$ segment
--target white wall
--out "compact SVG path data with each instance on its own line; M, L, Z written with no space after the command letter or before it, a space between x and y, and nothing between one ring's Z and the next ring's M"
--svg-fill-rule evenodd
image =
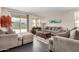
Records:
M47 23L47 25L49 25L48 22L50 19L61 19L62 21L62 23L58 24L54 24L58 26L68 27L70 29L74 27L74 22L75 18L74 17L74 12L77 10L69 10L71 11L67 11L60 13L52 13L52 15L50 16L45 17L47 18L41 19L41 23L42 21ZM2 10L2 14L6 14L6 15L10 13L5 10ZM0 7L0 11L1 13L1 9ZM77 12L79 10L78 8Z
M11 14L7 9L1 8L2 12L1 10L1 15L5 15L6 16L11 15Z
M0 17L1 15L1 6L0 8Z
M62 20L62 18L61 14L56 14L58 13L54 14L45 18L43 21L45 21L47 24L47 26L61 26L61 22L60 24L49 24L49 20L55 19L59 19Z
M0 18L1 16L1 6L0 8ZM1 25L0 23L0 27L1 29Z
M67 11L62 14L62 20L63 18L62 22L62 26L66 27L70 29L74 27L75 27L75 17L74 12L76 11L71 10L73 11Z
M75 26L75 22L73 21L75 21L74 12L77 10L69 10L71 11L67 11L60 13L52 14L54 15L50 16L46 17L43 21L46 21L47 25L49 25L48 22L50 19L61 19L62 21L62 23L56 25L59 26L66 27L70 29L74 27Z

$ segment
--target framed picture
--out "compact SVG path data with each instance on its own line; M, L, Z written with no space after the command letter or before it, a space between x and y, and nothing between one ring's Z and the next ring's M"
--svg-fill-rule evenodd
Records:
M50 22L48 23L53 24L59 23L63 22L59 19L53 19L48 21Z

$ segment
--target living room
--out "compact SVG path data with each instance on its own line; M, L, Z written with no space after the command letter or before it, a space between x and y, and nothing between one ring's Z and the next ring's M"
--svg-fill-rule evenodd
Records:
M0 17L1 15L0 24L0 35L1 33L0 37L1 41L0 42L0 51L9 52L51 52L49 51L56 52L54 51L63 52L68 52L68 51L70 52L79 51L79 48L76 48L79 46L78 39L79 39L78 36L78 29L77 31L79 24L79 19L78 21L79 13L79 8L75 7L0 7ZM71 39L73 40L70 40Z

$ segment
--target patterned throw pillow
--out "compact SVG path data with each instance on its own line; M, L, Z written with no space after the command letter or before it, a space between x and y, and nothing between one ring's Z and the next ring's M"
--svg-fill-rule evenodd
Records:
M71 31L70 32L70 37L71 39L75 39L75 37L76 29Z
M77 40L79 40L79 31L77 30L76 29L75 38Z

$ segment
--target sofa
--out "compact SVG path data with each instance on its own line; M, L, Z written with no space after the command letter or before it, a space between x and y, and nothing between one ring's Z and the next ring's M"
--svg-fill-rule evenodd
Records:
M23 46L21 45L26 44L32 42L33 42L33 34L28 32L22 33L20 33L16 34L12 29L6 30L8 29L0 29L0 51L7 50L11 48L12 48L19 46Z
M46 26L45 29L46 32L51 32L52 37L53 36L58 35L64 33L68 31L68 28L62 27L52 26L54 27L48 26Z
M70 37L59 36L57 35L58 36L53 36L49 41L49 49L50 51L59 52L79 52L79 30L74 30L70 32ZM63 35L65 35L64 33Z
M14 47L22 45L21 44L21 43L18 39L18 38L17 34L1 34L0 37L0 51L9 49Z
M22 40L22 45L25 44L33 42L33 34L28 32L24 32L26 33L22 33L18 34L20 40Z
M36 31L41 31L41 27L33 27L31 31L32 34L36 34Z

